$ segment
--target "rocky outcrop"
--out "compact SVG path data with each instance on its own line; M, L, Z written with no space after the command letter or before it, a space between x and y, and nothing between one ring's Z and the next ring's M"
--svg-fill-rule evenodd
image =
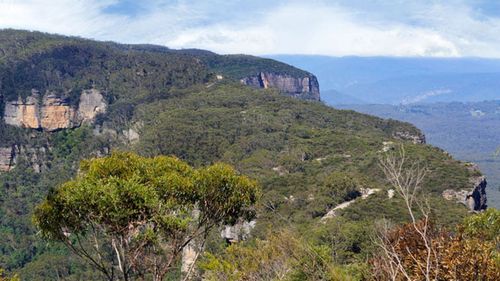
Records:
M42 104L39 109L40 113L39 118L39 127L33 127L37 129L41 128L48 131L53 131L73 127L74 116L75 112L73 108L71 108L67 101L53 94L49 94L44 96L42 100Z
M46 147L32 147L13 145L9 147L0 147L0 172L7 172L14 168L19 158L24 159L31 167L34 171L38 173L42 171L46 166Z
M485 177L479 177L474 184L474 188L471 190L465 190L467 189L456 190L448 189L442 192L443 197L447 200L451 200L456 201L465 205L472 211L479 211L483 210L487 208L487 204L486 189L487 183Z
M404 131L398 131L393 133L393 137L397 139L412 141L415 144L425 144L426 142L425 135L421 133L418 133L416 134Z
M14 147L0 147L0 172L6 172L12 169L15 164L15 156Z
M442 192L442 196L447 200L452 201L456 201L465 205L472 211L481 211L487 209L487 199L486 192L487 182L485 177L481 175L472 176L469 180L472 189L464 189L458 190L448 189ZM467 163L469 170L474 171L478 171L477 165L469 163Z
M245 240L249 237L251 231L255 226L257 221L253 220L248 222L246 221L241 222L234 224L236 225L229 226L229 225L224 227L224 228L221 232L221 237L227 241L227 242L232 243Z
M39 95L38 91L33 90L31 95L24 100L20 97L15 101L10 101L5 103L4 114L4 119L5 123L11 125L20 127L33 128L40 128L39 111L39 105L38 103Z
M43 96L37 91L33 89L30 96L23 100L20 96L16 101L9 101L5 103L4 116L5 123L13 126L50 131L77 127L84 123L91 123L99 113L104 113L107 106L101 93L98 90L92 89L90 90L85 90L81 93L79 101L78 108L71 106L68 100L53 93L47 93Z
M84 123L91 123L95 118L99 114L106 112L107 105L102 94L98 90L92 89L90 90L84 90L80 96L79 105L77 113L77 118L79 122Z
M480 176L475 178L471 179L471 183L472 183L474 187L471 193L466 198L470 209L476 211L481 211L486 209L487 207L487 199L486 192L487 182L485 177L484 176Z
M186 275L190 275L194 268L196 260L198 259L198 257L203 249L201 247L194 239L183 248L181 258L181 272L185 279Z
M284 94L290 96L302 99L319 101L320 97L319 84L316 77L312 75L308 75L301 77L296 77L286 74L281 74L266 72L260 72L258 75L246 77L240 80L242 84L258 88L276 88Z

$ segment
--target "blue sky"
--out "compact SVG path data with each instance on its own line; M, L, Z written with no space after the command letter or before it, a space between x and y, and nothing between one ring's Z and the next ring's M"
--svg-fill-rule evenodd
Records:
M426 0L309 0L305 1L261 0L142 0L0 0L0 28L16 28L79 36L101 40L111 40L126 43L149 43L163 45L174 48L200 48L222 53L245 53L258 55L271 54L312 54L338 56L356 55L361 56L420 56L459 57L469 56L488 57L500 57L500 1L472 0L450 0L446 1Z

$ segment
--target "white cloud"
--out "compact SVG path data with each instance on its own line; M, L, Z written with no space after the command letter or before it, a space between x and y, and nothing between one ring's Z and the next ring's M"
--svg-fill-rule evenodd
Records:
M176 48L201 48L223 53L278 54L316 54L340 56L349 55L374 56L477 56L500 57L500 19L479 15L476 10L460 1L450 5L416 2L412 2L412 12L406 10L399 19L395 10L388 15L383 6L378 10L371 6L364 11L362 5L350 6L330 3L333 1L313 0L308 2L288 1L276 1L274 5L268 1L240 2L182 0L172 1L157 0L147 1L148 9L135 16L104 12L105 8L117 3L117 0L59 0L43 1L39 0L17 1L0 0L0 27L28 29L130 43L154 43ZM403 3L399 9L410 6Z
M497 17L488 17L478 13L476 9L468 5L463 4L447 5L438 4L430 7L425 14L420 15L421 21L427 28L436 30L446 38L454 43L463 55L472 56L495 57L500 57L500 37L497 35L500 34L500 19Z
M47 32L74 35L88 36L96 38L103 34L102 30L112 29L126 19L119 16L104 17L100 12L102 8L114 2L112 1L78 1L56 0L46 1L34 0L28 1L0 1L0 27L35 30L39 30Z
M221 52L241 52L241 50L257 54L297 53L308 54L320 54L341 56L345 55L428 56L458 56L459 52L453 43L447 40L437 33L431 30L400 24L387 26L368 23L360 23L344 9L324 6L314 7L302 4L278 8L272 11L258 22L236 26L220 25L189 29L172 40L165 43L175 47L187 47L208 48Z

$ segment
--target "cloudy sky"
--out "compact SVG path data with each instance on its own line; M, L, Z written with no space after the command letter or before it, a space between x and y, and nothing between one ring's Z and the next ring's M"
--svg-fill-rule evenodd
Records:
M221 53L278 54L315 54L337 56L355 55L364 56L433 56L456 57L465 56L500 57L500 1L494 0L337 0L182 0L0 0L0 28L10 28L34 30L128 43L153 43L175 48L202 48Z

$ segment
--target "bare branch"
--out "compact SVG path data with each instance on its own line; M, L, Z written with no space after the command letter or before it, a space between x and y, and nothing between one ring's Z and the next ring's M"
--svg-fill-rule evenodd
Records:
M429 220L430 214L430 207L427 201L419 198L419 192L421 188L428 171L426 168L421 166L419 162L409 160L405 151L404 145L400 145L398 151L387 153L380 159L379 164L389 183L403 200L411 220L413 228L423 243L426 252L425 257L425 265L421 265L421 263L410 249L406 248L406 255L410 257L420 270L426 281L433 280L432 275L436 273L438 269L437 262L437 255L432 246L432 240L429 232L430 230ZM395 281L396 275L395 269L407 279L411 280L407 271L402 264L402 254L397 251L394 246L394 241L390 241L387 236L387 228L379 237L377 244L382 250L384 258L383 261L387 268L388 274ZM421 214L422 220L418 221L414 210L415 204Z

